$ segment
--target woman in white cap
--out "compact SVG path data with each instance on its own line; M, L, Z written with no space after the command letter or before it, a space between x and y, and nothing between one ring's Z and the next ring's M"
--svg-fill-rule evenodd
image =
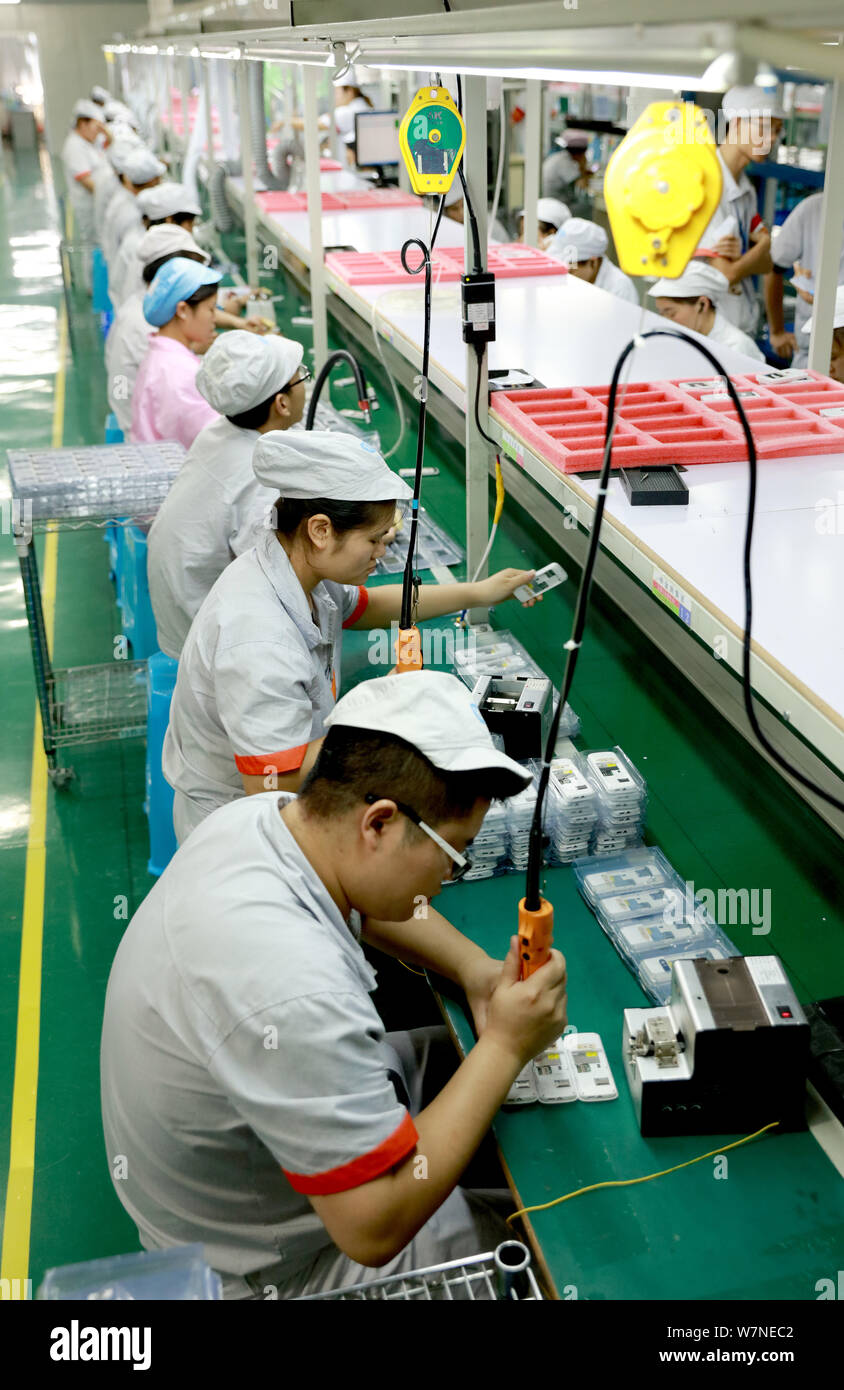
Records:
M764 280L764 297L773 351L781 356L791 358L793 367L804 368L808 365L808 342L803 330L811 315L815 288L815 277L819 256L824 193L816 193L802 199L792 210L774 236L771 249L772 271ZM793 334L786 331L783 316L783 283L786 275L792 276L791 283L796 293ZM844 226L839 241L839 281L844 281Z
M728 295L728 283L724 275L705 260L693 259L679 278L658 280L647 292L654 299L657 311L661 316L682 327L691 329L709 338L712 343L719 343L758 361L764 361L764 355L751 338L735 326L722 312L722 306Z
M181 256L207 265L211 259L182 227L165 223L148 230L136 247L136 257L140 271L140 287L129 294L117 310L106 338L105 349L108 401L124 434L128 438L131 428L132 395L139 367L146 355L150 339L158 330L144 318L143 303L146 294L159 269L172 257Z
M829 375L835 381L844 382L844 284L840 284L837 288L834 310L833 329ZM813 315L802 326L801 333L808 349L808 337L811 333L813 325Z
M138 371L132 398L131 440L136 443L175 440L189 449L200 430L217 416L196 388L195 379L200 365L199 358L210 346L214 337L217 287L222 277L221 273L186 257L170 257L158 270L143 300L144 318L159 331L150 340L146 355Z
M569 129L555 139L554 143L558 148L543 160L541 172L541 191L543 196L561 200L574 210L574 215L586 217L591 210L592 200L588 193L590 178L587 157L590 135L585 131Z
M366 1280L431 1265L495 1247L509 1232L498 1212L459 1182L520 1070L562 1033L566 1025L566 965L558 950L529 981L520 982L517 937L510 937L507 960L492 959L429 905L445 877L461 873L491 800L510 798L525 786L526 771L496 748L465 687L453 675L425 671L364 681L327 715L324 749L299 798L272 791L228 805L203 822L176 855L123 933L110 973L100 1051L103 1129L115 1190L148 1249L200 1243L211 1266L223 1276L225 1299L291 1298ZM479 1039L438 1089L422 1072L432 1029L388 1035L370 997L377 981L361 943L442 974L464 991Z
M255 548L240 556L223 572L197 613L182 651L162 760L164 775L175 790L174 825L180 843L210 811L246 793L265 790L268 775L283 789L296 790L315 760L325 721L339 692L342 627L389 630L400 614L401 585L365 589L394 522L395 503L409 500L412 491L388 466L371 443L342 433L292 430L261 435L254 449L253 467L259 482L276 494L274 528L263 532ZM428 584L421 588L418 615L420 620L502 601L530 579L532 571L505 570L478 584Z
M95 233L94 210L94 172L104 164L104 156L97 144L97 137L105 133L101 109L91 100L76 101L72 115L73 125L63 144L61 154L67 190L73 209L76 228L74 238L81 243L92 243Z
M117 310L127 296L137 291L141 285L137 248L146 230L157 225L172 224L180 227L192 236L196 218L201 217L201 208L195 197L184 184L166 181L138 193L136 202L142 217L123 236L110 277L109 294L113 307Z
M145 146L137 145L120 158L115 167L120 177L120 186L108 207L104 220L102 232L102 247L109 272L109 279L113 280L117 256L123 237L133 226L141 224L142 215L137 203L137 196L142 190L155 187L166 173L166 166Z
M256 544L256 528L265 525L278 493L257 481L251 461L259 437L269 432L288 429L301 421L305 405L305 384L311 373L302 367L303 345L278 335L262 339L240 330L223 334L206 353L196 379L197 389L220 417L199 432L150 530L148 541L148 576L159 646L170 657L178 660L192 621L212 586L233 559Z
M608 237L606 232L600 225L582 218L570 218L563 223L546 248L548 252L567 263L572 274L630 303L639 304L639 298L634 282L607 257Z
M540 249L549 246L554 236L561 225L571 217L570 209L562 202L554 198L542 197L537 200L537 220L538 238ZM518 212L518 242L524 242L524 208Z
M745 333L755 334L759 318L759 300L751 277L771 271L770 234L759 213L757 194L744 170L751 161L765 159L770 154L782 127L783 110L774 96L758 86L732 87L720 101L726 125L725 137L716 151L722 175L721 202L699 241L699 247L715 253L714 266L724 273L729 283L730 292L724 302L723 313Z
M106 126L109 136L109 143L105 153L105 158L93 173L93 185L94 215L97 240L102 247L106 215L112 201L122 186L119 170L125 157L142 143L137 135L126 125L122 123Z

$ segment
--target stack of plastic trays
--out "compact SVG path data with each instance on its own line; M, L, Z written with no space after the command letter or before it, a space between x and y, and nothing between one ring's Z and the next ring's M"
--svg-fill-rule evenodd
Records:
M597 856L614 853L642 842L647 803L647 788L643 779L618 746L612 750L591 752L585 755L583 766L586 777L596 794L598 805L598 818L590 851Z
M592 857L577 861L574 867L580 890L598 918L599 923L650 998L657 1003L667 1003L671 990L671 963L682 958L722 959L739 953L702 904L689 894L687 887L659 849L642 847L603 860L598 866Z
M587 854L598 816L598 800L596 792L587 779L581 758L575 752L571 757L554 759L551 764L548 789L548 810L547 829L550 841L549 859L552 864L569 864L579 857Z
M507 802L496 801L492 803L485 817L480 831L475 837L468 853L471 860L471 866L465 875L463 881L473 881L494 876L505 872L508 866L509 842Z
M509 856L512 869L518 872L525 871L528 863L530 831L536 805L537 789L534 782L506 802L509 845Z
M545 678L545 674L514 635L507 630L496 631L490 628L474 629L459 629L469 634L465 648L456 648L454 658L454 670L471 689L480 675L526 676ZM580 718L567 703L560 719L559 737L574 738L580 733ZM555 690L555 700L559 696Z

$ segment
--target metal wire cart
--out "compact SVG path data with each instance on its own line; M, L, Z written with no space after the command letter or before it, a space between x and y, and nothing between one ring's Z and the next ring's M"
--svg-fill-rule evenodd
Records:
M494 1251L401 1274L387 1276L363 1283L322 1293L301 1296L298 1301L544 1301L531 1267L529 1251L520 1241L506 1241Z
M163 501L186 455L179 443L125 444L75 448L8 451L12 498L12 526L21 572L45 751L50 778L61 786L72 772L58 763L61 748L145 735L146 728L146 661L117 660L92 666L59 669L53 668L47 643L34 538L37 531L117 524L126 525L152 518Z

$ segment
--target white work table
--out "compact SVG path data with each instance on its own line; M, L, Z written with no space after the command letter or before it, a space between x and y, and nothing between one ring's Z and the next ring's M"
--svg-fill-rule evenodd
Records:
M844 505L840 506L837 529L821 506L826 498L832 507L844 497L844 434L841 454L761 461L753 548L755 688L801 735L839 767L844 749L844 629L839 608L844 587ZM719 653L734 670L740 671L744 605L741 563L748 490L748 466L741 462L690 466L683 475L691 496L687 508L630 507L617 476L610 484L601 543L649 590L667 579L680 590L690 616L687 626L711 648L719 636ZM620 351L638 330L667 327L664 321L568 275L558 277L499 280L496 286L497 339L489 349L490 367L524 368L548 386L607 384ZM379 329L417 368L421 360L422 285L350 287L329 273L328 285L369 322L376 304ZM465 409L465 346L461 340L458 284L443 284L434 290L431 345L431 379L461 410ZM489 432L500 437L505 453L589 528L598 482L558 472L493 414ZM633 353L629 381L712 376L708 363L685 343L657 337ZM713 343L708 345L731 374L760 371L765 365Z

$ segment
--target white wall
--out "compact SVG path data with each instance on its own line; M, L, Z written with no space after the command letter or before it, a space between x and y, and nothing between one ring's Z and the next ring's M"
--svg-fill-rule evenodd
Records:
M107 67L100 45L118 34L129 35L148 23L149 12L146 0L130 0L126 3L76 3L72 0L65 0L61 3L33 3L26 0L19 5L3 6L0 12L3 30L15 32L33 31L38 39L42 79L44 84L48 149L55 155L59 152L69 125L71 109L75 100L88 95L95 82L108 87Z

